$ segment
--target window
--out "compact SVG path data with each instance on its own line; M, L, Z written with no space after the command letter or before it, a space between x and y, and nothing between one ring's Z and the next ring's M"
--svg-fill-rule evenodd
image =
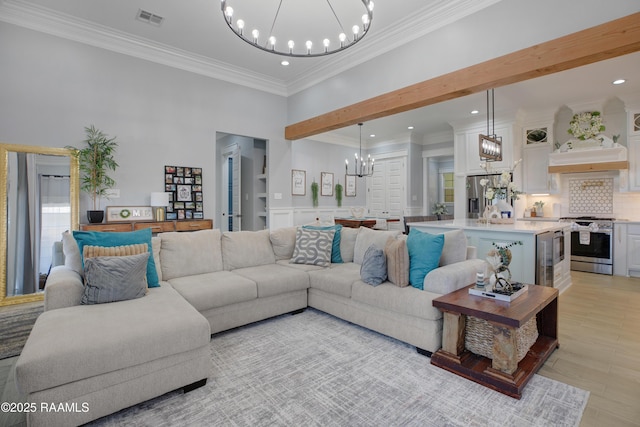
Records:
M440 171L440 179L439 198L440 202L450 204L454 204L454 173L451 171Z

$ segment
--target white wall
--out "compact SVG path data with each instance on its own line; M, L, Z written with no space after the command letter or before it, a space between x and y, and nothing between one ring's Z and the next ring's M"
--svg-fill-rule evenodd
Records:
M112 136L116 136L119 143L116 159L120 166L113 175L122 196L101 205L148 205L150 192L163 190L163 165L203 167L204 216L212 219L215 211L216 176L215 157L216 131L250 136L270 140L270 150L278 155L272 172L290 168L289 143L283 139L286 109L284 98L62 39L0 22L0 56L2 60L0 84L0 142L59 147L68 145L81 146L85 136L84 127L92 124ZM81 221L89 205L88 198L84 193L81 197ZM271 179L272 188L283 187L283 179ZM289 194L284 188L274 190Z

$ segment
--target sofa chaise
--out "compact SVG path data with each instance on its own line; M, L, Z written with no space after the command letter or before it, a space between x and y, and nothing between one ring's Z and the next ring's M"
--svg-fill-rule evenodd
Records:
M476 258L475 248L469 247L462 230L445 233L440 265L425 276L422 290L386 281L375 287L361 281L360 269L366 249L373 245L382 248L390 242L407 238L397 232L341 228L339 241L333 240L333 254L339 251L341 262L322 266L295 258L299 236L297 227L253 232L221 232L217 230L162 233L150 240L160 286L152 288L141 298L96 305L81 305L84 290L80 254L71 235L64 238L65 264L52 269L45 288L45 311L38 319L16 365L16 382L21 392L38 407L53 402L71 404L72 411L52 412L38 411L26 415L30 426L76 425L84 423L182 387L187 391L204 383L213 376L209 346L212 334L271 317L312 307L416 346L419 352L429 355L442 346L442 313L431 305L432 299L472 283L485 262Z

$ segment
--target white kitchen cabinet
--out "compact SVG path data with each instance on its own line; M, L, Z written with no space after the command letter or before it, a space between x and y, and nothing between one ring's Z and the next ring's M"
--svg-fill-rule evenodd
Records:
M627 226L628 230L627 239L627 265L628 275L634 277L640 277L640 224L631 224Z
M628 225L623 223L614 223L613 261L613 274L619 276L628 276L627 257L628 252L627 247L627 243Z
M552 151L551 145L547 143L542 143L534 145L523 147L523 160L522 164L523 178L522 190L527 194L544 193L552 193L552 188L550 176L548 172L549 155Z
M487 132L486 127L481 127L477 125L473 127L465 129L456 129L455 134L455 170L456 174L465 175L481 175L487 173L480 165L485 162L480 160L479 149L479 135ZM507 170L513 167L514 157L513 124L504 124L500 125L496 124L495 133L502 138L502 161L491 162L491 168L498 171Z
M640 135L629 136L627 143L628 154L629 160L629 191L640 191Z

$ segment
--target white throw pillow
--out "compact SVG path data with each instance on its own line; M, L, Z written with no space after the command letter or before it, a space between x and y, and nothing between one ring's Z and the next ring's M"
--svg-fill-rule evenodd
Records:
M394 238L400 234L400 230L391 230L387 231L383 230L375 230L365 227L360 227L355 243L353 263L362 264L366 250L373 244L378 248L383 250L389 237L394 237Z
M467 250L467 240L463 230L454 230L444 233L444 244L439 264L439 266L443 266L459 262L466 260Z

